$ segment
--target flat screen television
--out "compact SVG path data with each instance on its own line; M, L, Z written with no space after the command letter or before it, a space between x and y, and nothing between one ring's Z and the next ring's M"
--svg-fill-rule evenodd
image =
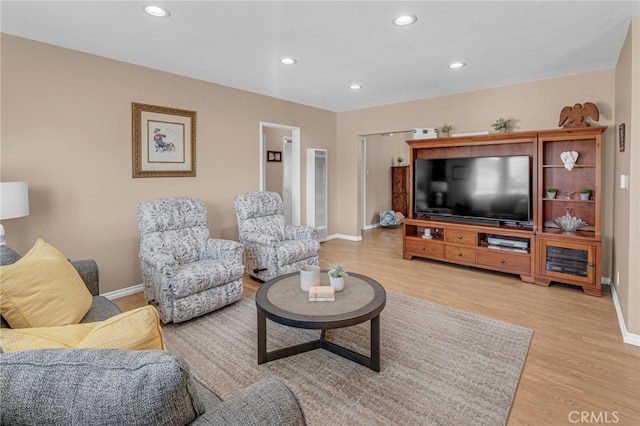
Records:
M532 222L531 160L529 156L493 156L483 157L432 159L416 159L414 165L414 211L416 215L426 215L433 219L466 222L477 222L491 224L512 224L516 226L529 226Z

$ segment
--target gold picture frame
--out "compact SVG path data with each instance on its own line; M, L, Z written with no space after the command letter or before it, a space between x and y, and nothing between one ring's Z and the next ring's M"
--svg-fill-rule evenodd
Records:
M196 177L196 112L173 108L137 103L132 103L132 146L133 178L154 177Z

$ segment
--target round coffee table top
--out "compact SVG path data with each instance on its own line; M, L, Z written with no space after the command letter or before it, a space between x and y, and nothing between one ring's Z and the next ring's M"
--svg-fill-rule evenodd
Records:
M309 293L300 289L300 273L292 273L277 277L261 285L257 292L255 297L257 309L266 317L278 323L300 328L319 329L325 329L345 327L361 323L378 315L384 308L386 301L386 293L383 287L376 281L363 275L350 272L345 281L344 290L335 293L335 301L309 301ZM325 270L320 273L321 285L329 285L329 278Z

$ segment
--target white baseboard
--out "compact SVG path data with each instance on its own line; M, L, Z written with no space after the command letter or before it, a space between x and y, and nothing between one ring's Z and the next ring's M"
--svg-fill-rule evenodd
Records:
M342 234L332 234L327 237L327 240L336 239L342 239L352 241L360 241L362 240L362 236L353 236Z
M374 224L371 224L367 225L362 229L364 230L368 230L377 228L381 225L378 223Z
M618 298L615 286L610 278L606 278L607 283L610 287L615 308L621 332L623 338L623 342L631 345L640 346L640 335L631 333L628 332L626 325L624 321L624 317L622 311ZM604 276L602 282L605 283L605 279Z
M102 294L100 295L105 297L110 300L116 299L134 294L139 293L144 291L143 284L137 285L118 290Z

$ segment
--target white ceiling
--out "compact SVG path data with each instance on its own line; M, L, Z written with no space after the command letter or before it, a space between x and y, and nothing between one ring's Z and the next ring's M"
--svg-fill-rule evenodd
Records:
M76 50L337 112L612 68L616 63L631 17L640 14L640 1L417 1L154 1L3 1L0 6L2 32ZM141 12L142 5L153 3L168 8L172 15L165 19L153 18ZM402 28L391 24L391 19L400 14L414 14L419 18L415 25ZM446 66L453 61L465 61L468 67L450 71ZM285 66L278 62L284 56L297 57L297 65ZM357 91L348 89L351 83L361 83L363 88Z

